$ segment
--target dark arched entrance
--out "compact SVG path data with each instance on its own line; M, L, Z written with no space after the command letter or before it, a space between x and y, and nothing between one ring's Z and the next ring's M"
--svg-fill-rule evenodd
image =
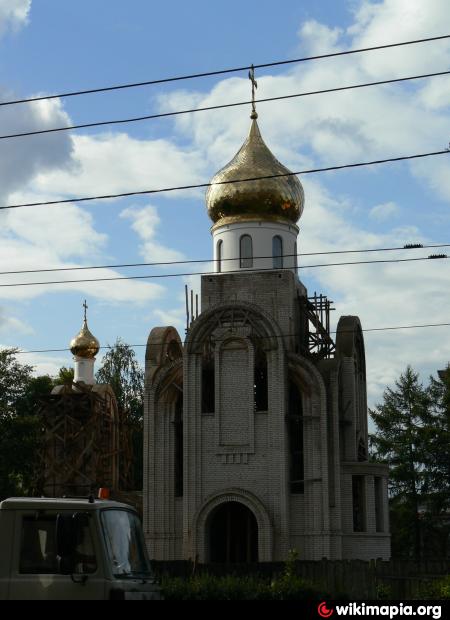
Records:
M258 527L256 519L251 510L239 502L232 501L220 505L211 515L209 527L209 536L210 562L215 563L250 563L258 561Z

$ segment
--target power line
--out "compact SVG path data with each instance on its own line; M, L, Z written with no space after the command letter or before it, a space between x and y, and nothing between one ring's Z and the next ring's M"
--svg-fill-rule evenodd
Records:
M178 277L185 277L195 275L214 275L218 272L185 272L183 273L155 274L135 276L121 276L72 280L66 280L35 282L13 283L0 284L0 287L12 287L27 286L48 285L71 284L110 281L139 280L144 279L160 279ZM325 263L299 266L298 269L307 269L327 267L387 263L395 263L442 259L446 259L450 258L448 255L443 254L441 255L432 255L425 257L394 259L390 259L359 261L353 261L337 263ZM234 270L223 272L228 274L247 273L266 271L273 271L274 267L266 268L251 268L243 270ZM294 267L281 267L280 270L290 270Z
M362 329L362 332L375 332L401 330L406 330L450 326L450 322L444 322L440 323L421 324L368 328ZM45 353L62 352L70 351L70 348L60 348L58 349L46 349L22 351L16 351L15 354ZM260 336L260 338L279 339L290 337L299 337L300 334L296 333L287 333L287 334L264 336ZM131 348L147 347L147 343L144 344L137 344L127 345ZM100 346L99 349L109 349L114 348L110 345L103 346ZM351 333L350 330L340 330L340 333ZM331 334L336 334L337 330L329 332ZM181 345L185 346L185 340ZM158 346L164 346L163 342Z
M219 259L206 258L208 259L196 259L173 261L155 262L129 263L98 265L71 267L51 268L44 268L28 270L0 271L0 275L10 275L34 273L40 273L102 269L127 268L154 266L166 266L184 264L209 263L218 263ZM406 244L403 246L379 248L340 250L292 254L282 254L280 258L312 256L339 254L359 253L382 252L417 249L450 247L450 243L442 244ZM254 260L265 259L272 259L273 255L265 256L253 256ZM239 260L239 256L232 258L221 258L220 262Z
M79 124L47 129L24 132L4 135L0 135L0 140L32 136L58 132L97 127L131 123L186 114L222 109L252 104L251 100L247 101L216 105L178 111L174 111L128 118ZM266 98L256 99L254 103L262 103L271 102L309 96L369 87L440 76L449 75L450 71L442 71L433 73L417 75L400 78L350 85L288 95Z
M150 190L144 190L104 195L58 200L27 203L13 205L1 206L0 210L12 209L35 206L44 206L101 200L128 197L142 195L147 195L192 189L200 189L218 185L249 182L253 181L298 175L324 172L368 166L377 165L385 163L409 160L434 156L450 153L449 149L412 155L389 158L364 162L326 167L299 171L252 177L248 178L222 181L211 183L194 184Z
M441 35L443 36L431 37L362 48L293 59L260 64L249 65L221 70L191 74L148 81L144 81L76 91L71 91L52 95L36 97L0 102L0 106L7 106L33 102L58 98L65 98L83 95L141 87L158 84L187 80L246 71L252 67L257 69L298 63L308 61L348 55L383 49L391 48L446 39L450 38L450 35Z

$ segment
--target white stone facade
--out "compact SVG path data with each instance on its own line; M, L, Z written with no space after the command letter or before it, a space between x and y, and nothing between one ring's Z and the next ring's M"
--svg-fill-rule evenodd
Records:
M245 222L245 221L213 226L212 230L214 250L214 270L221 273L251 269L270 270L274 268L287 268L297 272L297 236L300 229L293 223L258 221ZM251 238L252 254L252 260L241 260L241 241L244 236ZM278 242L280 251L274 251L274 240Z
M285 561L290 549L296 549L301 560L390 557L387 487L388 467L367 462L367 412L364 343L358 317L340 317L333 354L322 360L308 349L310 325L306 316L307 292L293 271L286 269L247 273L220 273L202 276L201 312L188 331L184 347L174 327L158 327L151 331L147 345L144 446L144 529L151 557L158 560L237 561Z
M88 385L94 385L95 381L94 372L95 358L87 358L74 355L73 359L74 361L74 382L82 382Z

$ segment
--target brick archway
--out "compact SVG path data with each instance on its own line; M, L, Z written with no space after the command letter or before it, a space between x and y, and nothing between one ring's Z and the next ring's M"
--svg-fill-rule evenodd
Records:
M272 561L273 534L271 521L264 505L258 498L248 491L240 489L232 488L221 492L209 497L204 503L202 507L198 510L194 519L194 525L193 556L198 558L199 562L204 563L210 561L211 551L209 547L210 541L209 530L209 526L216 510L223 505L233 502L240 504L247 508L253 515L256 520L257 525L258 539L257 545L258 549L257 556L259 562Z

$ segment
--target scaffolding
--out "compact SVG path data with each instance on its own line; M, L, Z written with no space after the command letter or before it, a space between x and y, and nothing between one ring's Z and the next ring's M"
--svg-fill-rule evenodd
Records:
M42 466L37 487L42 494L56 497L65 495L76 496L90 495L100 487L107 487L113 490L129 490L131 486L132 462L131 431L127 413L119 410L114 394L108 386L91 386L81 383L69 383L60 387L59 391L42 399L39 414L42 421L44 438L41 453Z
M317 359L331 358L335 351L335 344L330 334L330 311L335 310L332 306L332 301L322 294L318 295L315 291L314 296L306 298L305 303L306 316L308 321L308 351L311 356Z

